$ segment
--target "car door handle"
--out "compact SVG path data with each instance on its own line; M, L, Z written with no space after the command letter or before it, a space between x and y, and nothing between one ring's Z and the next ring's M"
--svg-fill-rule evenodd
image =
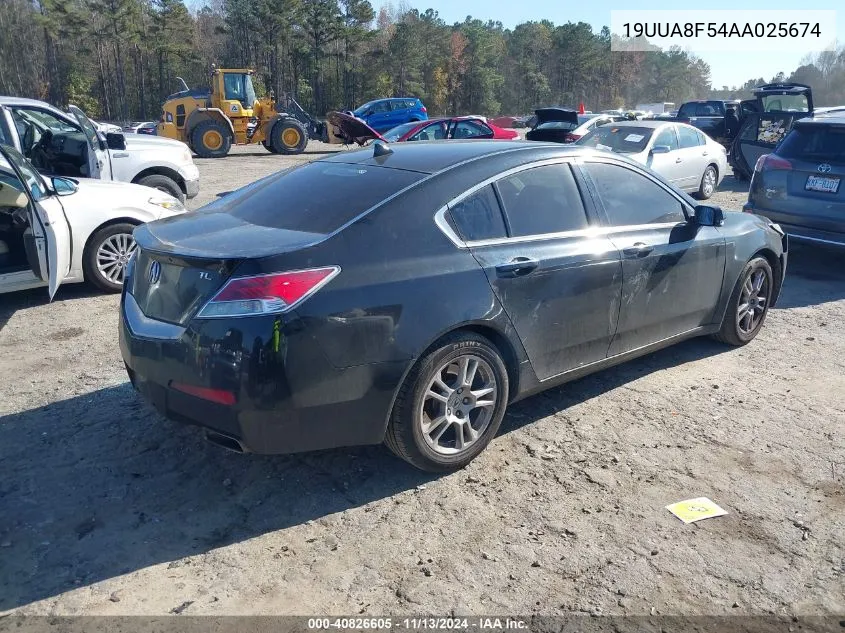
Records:
M623 249L623 253L626 257L631 258L643 257L649 254L654 250L653 246L638 241L631 246Z
M682 162L682 158L678 157L675 162L677 163L681 163Z
M495 268L498 276L502 278L509 278L527 275L539 267L539 261L525 257L517 257L506 263L497 265Z

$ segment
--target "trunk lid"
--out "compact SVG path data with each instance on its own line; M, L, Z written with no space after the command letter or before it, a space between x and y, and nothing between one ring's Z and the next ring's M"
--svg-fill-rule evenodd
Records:
M537 118L536 126L547 122L558 121L573 123L577 127L579 123L577 111L563 108L549 107L551 108L543 108L535 110L535 114Z
M149 318L180 325L186 325L232 275L234 271L244 260L291 252L312 245L326 236L319 234L256 225L242 220L227 213L198 213L194 212L141 225L134 232L138 251L129 291L144 314Z

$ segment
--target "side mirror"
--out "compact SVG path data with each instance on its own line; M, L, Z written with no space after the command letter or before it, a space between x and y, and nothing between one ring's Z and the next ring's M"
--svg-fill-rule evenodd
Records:
M78 184L68 178L58 177L52 177L51 182L55 193L60 196L66 196L75 193L78 189Z
M0 182L0 208L27 208L29 201L25 193L6 183Z
M651 154L662 154L669 153L671 150L669 146L661 145L655 145L651 150Z
M724 221L724 212L720 207L705 205L697 205L694 209L694 216L693 221L696 225L703 226L721 226Z
M125 136L121 133L110 132L106 134L106 143L108 148L114 150L126 150L126 145Z

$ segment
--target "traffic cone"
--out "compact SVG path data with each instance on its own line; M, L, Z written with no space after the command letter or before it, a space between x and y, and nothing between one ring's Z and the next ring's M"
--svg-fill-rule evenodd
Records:
M579 105L579 108L578 113L580 114L584 114L585 112L585 108L583 103L582 101Z

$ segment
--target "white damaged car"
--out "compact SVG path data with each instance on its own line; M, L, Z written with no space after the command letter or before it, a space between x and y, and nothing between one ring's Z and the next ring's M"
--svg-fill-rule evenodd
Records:
M186 212L181 202L169 194L136 184L54 176L49 178L42 175L13 147L0 143L0 294L45 285L52 299L61 283L89 281L102 290L114 292L122 288L126 265L136 246L132 234L135 227L143 223Z
M153 136L99 131L81 109L71 105L68 114L46 103L31 99L0 96L0 141L14 147L44 175L90 178L108 181L120 181L139 184L161 190L183 201L195 197L199 191L199 172L187 145L177 140Z

